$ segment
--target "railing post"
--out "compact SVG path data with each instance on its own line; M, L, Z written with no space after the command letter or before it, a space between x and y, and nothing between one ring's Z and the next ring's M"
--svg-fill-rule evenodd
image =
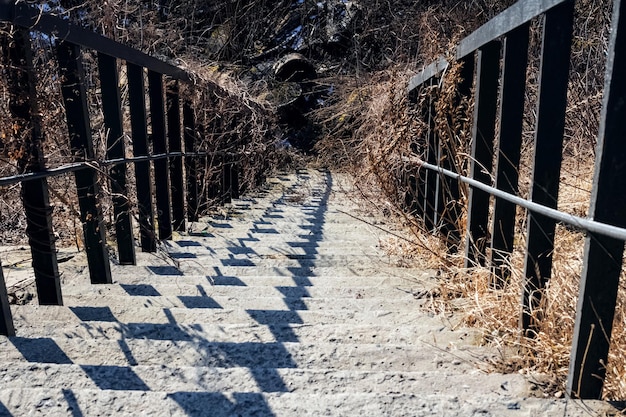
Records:
M437 194L438 184L441 178L435 171L429 170L425 170L425 189L424 216L425 228L429 231L434 231L437 223ZM426 162L436 165L438 156L439 142L438 136L436 131L435 112L436 90L431 79L428 101L428 126L427 137Z
M424 220L424 209L426 186L426 171L419 166L414 170L413 166L408 173L407 184L407 191L405 195L405 206L411 215ZM428 120L428 106L424 105L420 108L416 107L418 103L417 98L416 89L409 93L409 99L412 107L416 108L420 119L424 120ZM416 138L411 144L410 147L412 154L426 156L427 152L427 145L421 148ZM424 88L423 85L419 90L423 92ZM428 132L425 139L427 141Z
M0 335L7 336L15 336L15 330L11 311L9 302L7 289L2 268L0 264Z
M201 158L197 165L198 169L199 194L198 199L198 208L200 212L208 209L212 197L211 194L213 187L213 176L211 162L213 157L208 154Z
M164 96L162 75L153 71L148 71L150 106L152 125L153 154L167 154L165 109L164 104ZM155 190L159 236L160 240L167 240L172 238L172 220L170 208L170 198L169 171L167 159L158 159L154 161L154 178L156 185Z
M37 172L45 169L42 144L43 138L37 103L36 82L33 67L33 60L30 37L28 29L18 29L11 35L2 35L3 56L7 59L6 70L9 92L9 106L12 117L16 119L16 136L26 138L22 148L26 150L24 157L17 161L21 172ZM26 230L32 254L32 261L39 303L43 305L62 305L62 298L52 221L52 210L50 206L47 182L45 178L22 182L22 198L27 224Z
M518 194L518 172L521 150L526 74L528 59L529 33L529 24L524 24L507 34L504 43L504 50L500 108L500 127L499 131L496 176L496 188L514 195ZM491 261L494 276L492 284L496 288L501 288L510 277L510 271L508 265L514 242L516 205L496 197L494 204L494 218L492 226Z
M183 179L183 160L182 156L174 156L169 158L170 168L170 177L173 231L185 231L185 195L184 197L185 185ZM167 108L167 121L169 153L182 153L181 127L180 108L179 89L178 82L173 81L168 84L166 92Z
M147 126L144 68L127 62L127 73L129 89L129 102L131 118L131 126L134 157L149 156ZM153 189L151 179L150 161L135 162L135 170L141 245L143 252L156 252L156 238L154 226L154 212L152 203Z
M81 57L81 51L80 46L66 42L60 42L57 46L57 53L61 83L61 90L64 102L71 150L73 158L77 162L94 159L94 153L85 86L84 70ZM112 279L109 259L106 244L106 232L98 199L100 195L100 188L98 180L98 174L95 168L86 168L74 173L87 258L91 283L96 284L111 283Z
M557 207L567 95L573 24L574 0L568 0L546 12L543 31L543 41L534 147L533 180L531 195L532 201L552 208ZM526 336L531 336L536 332L540 318L538 310L546 283L551 276L552 258L556 221L542 215L528 212L527 219L527 240L522 303L521 325Z
M462 206L459 182L455 179L441 175L438 184L438 223L441 223L441 230L445 238L448 249L451 253L455 253L459 250L459 246L461 242L461 233L459 229L463 210ZM474 73L475 59L472 53L462 59L461 78L462 80L458 87L457 97L455 105L460 105L463 98L471 96L471 91L474 79ZM455 138L451 137L449 143L443 143L439 138L439 163L443 168L454 172L458 172L458 167L456 166L457 150L457 143L454 143Z
M120 159L125 158L125 146L122 115L117 62L116 58L102 53L98 53L98 66L101 85L102 107L104 115L104 123L107 133L107 159ZM109 172L115 222L116 237L118 248L119 263L123 265L132 265L136 264L133 234L126 180L126 163L118 163L110 167Z
M501 45L500 41L491 41L477 51L476 80L470 170L470 178L486 184L491 184L491 180L497 106ZM471 187L469 191L467 222L467 228L465 254L465 267L477 265L485 266L485 250L487 245L490 195L486 192Z
M584 254L584 264L581 278L567 387L568 392L574 397L585 399L600 399L607 367L608 356L624 249L624 241L589 233L586 239ZM602 113L598 140L594 181L589 214L596 221L626 228L626 195L624 191L626 187L626 124L623 119L626 109L626 80L623 75L626 70L626 2L614 0L612 27L606 72Z
M227 204L232 202L232 167L231 156L226 150L221 160L222 164L221 192L221 204Z
M187 156L185 160L187 176L187 219L191 222L198 221L199 209L198 174L198 156ZM185 144L185 151L188 153L195 153L198 151L196 143L196 134L195 119L191 101L185 100L183 104L183 120Z
M240 196L240 180L239 182L240 174L240 163L234 159L231 165L231 199L238 199Z
M214 154L209 158L207 158L207 165L208 175L205 176L205 180L208 184L206 188L207 194L207 199L210 201L215 201L216 205L222 203L223 163L224 157L220 154Z
M5 21L13 21L15 13L15 8L16 0L0 0L0 20Z
M406 188L404 196L404 207L411 216L422 218L423 214L422 210L423 206L420 207L420 185L424 183L420 179L421 172L418 168L417 172L411 171L404 174L405 179L404 184Z

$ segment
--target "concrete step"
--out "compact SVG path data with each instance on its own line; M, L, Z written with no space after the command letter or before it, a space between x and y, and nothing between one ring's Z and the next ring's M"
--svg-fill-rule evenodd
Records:
M35 326L44 322L61 322L74 325L86 322L102 321L107 322L163 324L167 323L190 324L198 323L231 324L326 324L338 323L354 325L369 324L396 325L410 325L418 323L425 326L431 326L441 330L455 326L448 318L441 316L427 315L419 309L403 311L378 310L368 311L325 310L317 311L218 309L163 308L156 306L135 306L128 302L128 306L119 304L105 307L77 306L72 307L62 306L15 305L11 307L14 319L18 325Z
M311 235L326 235L338 238L342 235L351 236L359 236L385 233L367 222L349 221L349 217L340 222L338 218L327 217L326 215L317 216L309 216L299 209L287 219L276 220L272 215L255 219L254 218L239 222L230 220L218 221L209 221L205 223L194 223L202 230L224 236L239 234L255 233L272 235L273 234L296 235L306 234Z
M221 219L206 219L192 224L191 231L208 231L213 232L217 235L227 235L234 232L251 232L256 230L260 233L271 235L271 232L264 232L264 229L274 229L286 234L315 234L326 233L330 236L340 237L338 231L342 231L349 234L355 235L359 232L370 235L383 234L390 230L398 230L396 225L384 220L362 216L358 213L354 216L338 212L331 212L325 207L318 207L312 210L308 209L301 207L291 207L288 212L284 210L256 215L249 213L242 213L240 217L232 217Z
M454 391L461 398L499 393L509 398L527 396L527 383L520 374L505 375L476 372L457 373L440 371L432 372L392 372L316 369L230 367L226 368L206 367L172 367L167 365L149 366L144 365L128 366L61 364L18 364L0 365L0 381L6 381L24 388L64 389L73 391L103 389L133 391L171 392L173 386L177 391L192 392L218 391L224 394L238 392L263 393L277 392L304 393L315 395L329 395L343 393L420 394L425 386L429 387L431 393Z
M380 256L376 258L376 262L369 262L367 256L358 255L345 257L350 261L350 265L344 265L339 261L325 265L318 265L310 256L292 255L279 253L252 260L246 259L245 255L239 259L234 255L222 258L216 258L211 256L180 256L176 259L163 252L152 254L137 252L137 265L111 265L114 276L125 274L131 276L137 275L144 276L156 275L163 276L170 275L174 276L189 275L264 276L316 276L337 277L360 276L401 277L412 279L423 277L428 271L414 269L403 266L396 266L393 259ZM83 254L74 254L75 258L59 265L65 275L87 274L86 263Z
M176 240L163 242L165 249L168 253L183 253L220 256L229 255L236 255L263 256L278 255L291 256L306 259L327 258L331 259L344 256L366 256L383 259L389 257L381 253L376 243L370 242L365 245L354 245L354 241L336 242L323 241L319 242L286 242L281 239L271 243L266 240L255 240L241 241L237 239L226 239L218 245L214 244L215 238L206 238L186 239L186 236L181 236Z
M212 255L206 256L196 254L182 253L173 253L169 255L184 268L193 268L206 266L216 266L221 268L236 267L241 267L248 268L253 267L260 269L260 271L265 272L270 268L280 268L279 271L287 269L297 271L298 268L310 268L321 269L319 268L344 269L352 268L355 270L364 270L369 267L376 268L382 264L381 260L372 259L371 257L361 256L350 256L336 257L330 259L323 257L290 257L282 254L278 254L261 257L257 256L242 256L228 255L221 257L217 257ZM338 268L337 265L342 265Z
M289 229L278 229L270 225L262 228L234 230L225 229L204 231L212 235L202 236L198 236L206 239L209 243L213 240L227 239L234 240L241 238L247 238L251 242L260 241L273 242L277 241L288 242L311 242L333 244L331 243L343 244L350 242L364 246L376 245L380 237L389 237L386 233L381 232L375 233L371 230L351 229L339 229L334 226L323 229L312 229L308 227L296 227Z
M452 372L467 372L477 370L478 364L492 357L492 352L475 346L436 346L422 342L413 345L389 344L376 344L332 343L321 341L317 343L283 342L263 343L259 342L237 343L222 343L200 339L176 340L152 339L135 339L77 338L70 334L66 335L59 334L52 337L37 338L31 337L15 337L10 340L0 340L0 361L6 368L18 363L34 365L41 363L120 366L150 365L155 366L166 365L170 367L211 367L226 368L234 366L252 368L328 369L391 372L399 371L412 372L446 370Z
M421 294L420 289L416 287L412 288L408 286L403 287L373 286L350 287L332 286L275 286L260 285L250 286L214 286L204 280L205 284L187 284L175 283L129 284L87 285L66 285L63 289L63 296L78 295L135 296L155 296L167 294L169 296L191 296L226 297L234 295L247 298L260 297L315 298L376 298L413 299Z
M291 276L261 275L233 276L215 275L215 270L207 270L205 275L188 275L166 276L151 274L140 275L122 274L115 274L114 283L136 285L153 285L167 283L172 283L178 285L189 285L208 284L214 286L236 286L240 287L251 286L287 287L295 285L299 287L340 287L345 289L362 287L366 285L377 287L383 287L398 288L417 292L417 297L424 297L428 295L425 289L434 287L437 283L434 274L424 273L416 273L415 276L397 277L380 275L372 276ZM79 280L66 278L63 282L64 287L72 285L85 285L89 278L85 277Z
M239 245L234 242L226 242L219 246L206 245L202 242L182 241L185 247L174 247L179 241L170 243L171 246L167 248L167 252L172 258L177 256L184 258L184 254L199 256L212 256L217 258L240 257L256 258L283 257L288 259L321 260L335 260L340 264L346 258L357 258L363 261L369 259L383 263L392 257L382 254L379 249L373 246L367 247L358 247L354 246L348 247L337 245L327 245L323 246L311 244L307 242L301 244L296 242L286 245L281 242L274 244L268 244L268 242L255 242ZM198 246L190 246L194 243L198 243Z
M357 311L388 310L397 311L415 309L420 309L425 300L415 300L411 298L398 299L380 298L302 298L270 297L244 297L234 294L227 296L135 296L130 298L124 297L109 296L105 294L77 294L64 297L64 304L70 306L104 307L122 305L129 301L136 306L154 306L162 308L183 307L194 309L203 308L257 310L286 310L299 311L303 310L320 311L326 310Z
M200 340L221 343L272 343L277 342L375 344L414 344L424 340L429 342L436 341L443 343L447 340L455 340L459 343L469 343L473 345L478 343L480 335L467 329L455 330L447 330L442 326L424 324L391 326L379 324L375 325L367 324L351 325L339 324L251 324L224 324L202 323L182 324L178 323L102 322L59 323L54 321L30 324L22 323L17 332L19 336L33 338L49 338L59 334L67 337L87 339L94 338L117 340L140 339L185 341Z
M271 416L279 417L312 416L362 417L368 416L422 417L495 416L510 417L533 416L562 417L566 415L570 417L607 416L615 413L615 409L599 401L548 400L532 398L513 398L495 393L479 398L469 398L462 401L455 394L402 394L382 395L378 393L357 393L328 395L301 393L255 393L239 392L227 394L212 391L200 392L186 392L171 390L167 392L107 390L33 389L22 389L8 388L0 391L0 415L44 415L54 417L63 416L106 416L127 417L164 415L175 417L209 415L213 417L248 417Z
M350 276L357 277L400 277L408 279L414 279L422 276L424 272L402 267L376 266L357 264L350 266L329 266L301 265L296 262L290 262L291 266L279 261L275 262L275 266L262 265L248 266L233 266L228 261L225 266L221 261L209 262L205 265L192 259L185 262L179 261L175 266L170 264L156 263L152 265L121 266L117 265L112 266L112 272L116 277L123 274L134 275L155 275L174 280L179 275L237 276L269 276L298 277L326 277L341 276L346 277Z

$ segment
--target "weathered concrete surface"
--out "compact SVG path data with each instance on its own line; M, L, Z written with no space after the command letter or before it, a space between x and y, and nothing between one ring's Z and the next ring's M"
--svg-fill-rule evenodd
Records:
M424 307L436 282L430 272L397 266L400 260L381 251L379 243L387 235L378 227L393 228L385 219L367 214L343 192L351 185L343 177L313 170L277 177L263 193L233 202L228 214L205 218L163 246L158 254L138 254L138 266L113 265L115 284L90 286L83 255L69 252L61 265L65 306L13 305L18 337L0 339L0 416L42 415L59 416L324 416L574 416L609 415L616 412L603 403L531 398L531 385L519 374L504 375L489 372L487 361L499 353L480 345L480 331L461 327L456 318L437 316ZM26 271L20 271L18 281L28 279ZM14 268L20 269L18 250Z

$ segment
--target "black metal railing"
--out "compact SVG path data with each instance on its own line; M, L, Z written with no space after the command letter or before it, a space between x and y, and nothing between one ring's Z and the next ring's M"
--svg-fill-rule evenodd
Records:
M574 0L535 0L518 2L463 40L456 49L455 64L460 63L464 74L458 93L474 100L474 111L470 165L467 176L449 163L454 157L439 139L431 123L425 138L426 145L415 184L414 212L424 219L426 225L443 231L452 247L464 246L466 266L491 265L494 276L493 285L496 289L505 283L510 273L507 268L514 242L516 206L526 208L526 243L523 292L520 324L526 337L534 337L538 325L536 312L551 274L556 223L570 225L586 234L586 239L567 388L572 397L600 399L605 377L626 233L626 127L626 81L622 75L626 70L626 16L626 2L614 0L611 37L606 68L604 93L589 218L581 218L558 211L557 205L561 168L575 5ZM534 154L531 190L529 200L518 196L518 175L521 151L529 44L529 24L539 18L543 28L534 134ZM442 74L451 64L440 58L409 81L408 93L416 96L421 90L441 88ZM470 185L466 207L460 207L459 188L462 183ZM466 213L466 236L461 236L461 216ZM430 107L424 113L431 117L432 111ZM432 107L432 99L425 105Z
M16 135L21 135L25 152L18 160L19 173L0 178L0 187L20 183L39 304L63 305L52 223L52 216L47 179L70 173L74 176L91 283L112 283L106 233L100 201L102 178L106 178L111 192L118 260L121 265L135 265L136 259L130 201L136 201L137 207L141 249L146 252L156 252L158 240L170 239L174 231L185 231L186 221L196 221L202 206L207 206L209 198L224 202L239 195L237 148L231 144L225 149L200 150L198 144L192 91L199 86L189 73L178 67L75 25L60 17L44 13L36 6L23 2L0 0L0 21L13 27L1 34L11 114L4 117L18 120ZM58 68L54 82L59 83L67 122L67 135L72 161L50 169L46 166L37 103L37 85L33 59L33 41L43 37L52 43ZM106 156L97 159L94 149L84 64L84 50L96 54L104 129L106 133ZM4 277L0 267L0 335L15 335ZM126 149L120 83L122 73L127 84L132 150ZM126 167L131 163L134 167L134 196L129 196ZM223 178L212 178L207 166L223 174ZM182 83L187 86L181 94Z

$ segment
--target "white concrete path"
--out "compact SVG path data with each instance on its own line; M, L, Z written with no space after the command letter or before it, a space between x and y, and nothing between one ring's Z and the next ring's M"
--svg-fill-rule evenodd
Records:
M208 217L193 225L190 232L165 243L160 254L138 254L138 266L114 266L114 285L90 286L83 257L62 264L65 306L13 305L18 337L0 339L0 416L359 416L568 416L609 415L610 409L603 404L532 398L530 386L520 374L506 375L487 372L486 360L497 353L480 345L480 331L452 326L450 319L434 316L424 307L426 292L437 283L429 272L397 267L394 259L380 250L379 239L387 236L371 223L384 224L387 220L371 216L364 223L345 213L362 216L365 211L345 195L350 183L345 177L311 169L273 179L264 192L234 202L229 217Z

